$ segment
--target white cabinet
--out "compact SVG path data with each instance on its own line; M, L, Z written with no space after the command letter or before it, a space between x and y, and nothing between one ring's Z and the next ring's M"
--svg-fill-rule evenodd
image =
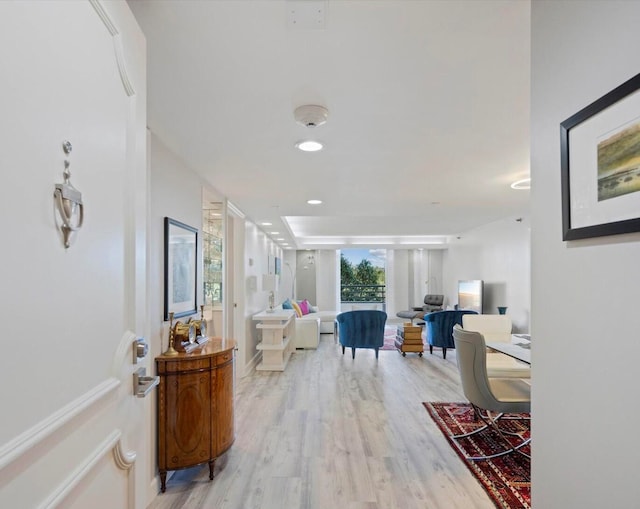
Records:
M255 326L262 332L262 341L255 347L262 352L262 360L256 368L257 370L270 371L284 371L289 359L295 348L293 339L295 334L295 311L291 310L279 310L272 313L266 312L262 312L253 316L253 320L260 322Z

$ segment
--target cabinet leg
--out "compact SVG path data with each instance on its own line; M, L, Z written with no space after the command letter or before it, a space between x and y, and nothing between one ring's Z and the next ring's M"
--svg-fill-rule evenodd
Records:
M167 471L160 471L161 488L161 492L164 493L165 493L166 489L166 483Z
M215 459L209 461L209 479L212 480L214 479L214 471Z

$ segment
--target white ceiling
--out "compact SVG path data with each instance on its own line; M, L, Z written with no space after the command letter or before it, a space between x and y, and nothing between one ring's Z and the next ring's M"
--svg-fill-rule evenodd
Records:
M426 236L458 235L474 227L506 217L528 214L529 192L511 190L511 182L529 176L530 5L528 1L342 0L270 0L156 1L128 0L146 36L148 48L148 121L150 129L172 150L256 223L273 222L264 230L300 249L344 245L428 245ZM330 110L327 124L311 129L295 123L293 109L304 104L321 104ZM325 143L323 152L303 153L294 148L294 143L310 137ZM323 199L323 205L310 206L307 199Z

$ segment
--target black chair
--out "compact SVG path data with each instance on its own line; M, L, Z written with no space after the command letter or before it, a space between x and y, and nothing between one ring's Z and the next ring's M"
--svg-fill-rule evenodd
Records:
M424 298L424 304L421 306L416 306L409 310L397 312L396 316L401 318L410 319L413 324L413 319L421 318L426 314L436 311L440 311L443 309L444 295L436 294L427 294Z

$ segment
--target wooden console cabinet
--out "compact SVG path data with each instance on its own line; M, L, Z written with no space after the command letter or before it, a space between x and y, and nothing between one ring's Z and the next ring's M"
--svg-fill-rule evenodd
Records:
M160 378L158 394L158 464L161 481L161 491L165 493L167 471L182 469L209 462L209 478L213 480L214 460L230 448L234 440L234 361L235 341L211 337L203 346L190 353L180 353L176 356L156 356L157 373Z

